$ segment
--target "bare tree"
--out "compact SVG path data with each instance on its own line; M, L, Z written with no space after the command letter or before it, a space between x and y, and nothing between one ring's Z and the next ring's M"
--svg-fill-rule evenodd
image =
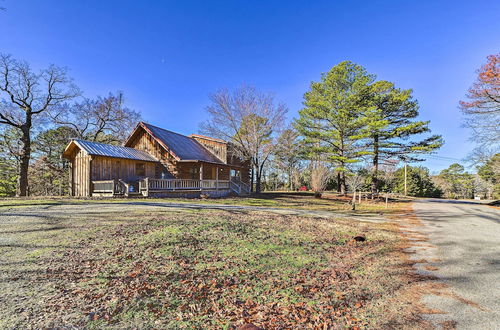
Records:
M205 134L231 141L236 147L235 149L243 159L249 159L255 172L257 193L261 192L261 182L264 166L272 153L274 139L284 123L287 108L283 103L276 104L272 95L263 93L250 86L243 86L231 92L226 89L222 89L210 96L211 104L206 108L209 118L206 122L202 123L200 129Z
M299 138L299 134L293 127L289 127L282 132L278 138L274 152L274 159L278 168L284 172L285 172L288 180L288 187L290 190L294 190L294 183L298 180L294 180L294 176L297 176L296 173L301 160L301 151L302 145L298 138Z
M500 53L487 56L488 62L477 71L478 75L477 79L469 89L466 96L468 100L460 102L460 107L465 116L465 126L472 129L472 140L479 144L479 153L483 153L487 150L491 150L490 157L500 149Z
M22 146L21 150L17 196L28 196L28 170L31 154L31 131L35 120L48 111L57 107L64 102L77 96L80 92L67 75L67 70L53 65L37 73L33 71L27 62L16 60L9 55L0 54L0 98L0 124L4 124L17 128L21 133L20 141Z
M124 97L122 92L118 92L117 95L111 93L106 97L99 97L95 100L89 99L85 99L81 102L63 106L62 109L55 109L51 114L53 122L59 125L69 127L74 130L78 138L84 139L96 142L111 143L119 144L125 140L128 134L141 118L139 113L124 106Z
M365 178L366 175L368 171L364 171L360 168L356 168L347 173L346 177L346 181L347 185L350 189L352 192L352 209L355 210L356 200L356 192L360 193L359 191L360 189L363 185Z
M314 192L316 198L321 198L322 194L326 190L327 183L330 177L330 171L328 167L321 161L317 160L313 160L310 164L311 170L311 188Z

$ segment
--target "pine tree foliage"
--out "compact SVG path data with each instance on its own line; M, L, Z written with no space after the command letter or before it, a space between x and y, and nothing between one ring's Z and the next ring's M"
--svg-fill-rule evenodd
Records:
M310 154L321 154L324 160L332 162L338 174L337 179L340 192L346 193L346 178L345 173L351 165L359 162L369 153L363 140L369 137L372 130L382 128L386 123L381 118L379 110L369 104L370 86L374 81L374 76L368 74L364 68L349 61L344 61L331 69L328 73L322 74L320 82L311 82L310 90L304 94L304 108L299 112L300 116L296 121L295 126L304 138L304 142L310 146Z
M391 159L399 159L412 162L423 160L418 155L429 153L441 147L444 142L440 135L433 135L417 141L414 137L415 136L430 132L428 125L430 121L423 121L417 120L419 113L419 109L418 102L412 97L412 90L402 90L395 87L393 83L386 81L378 81L371 85L371 103L377 110L381 120L385 123L383 126L373 127L371 134L372 160L373 168L372 191L377 191L379 187L377 182L379 164L383 164Z

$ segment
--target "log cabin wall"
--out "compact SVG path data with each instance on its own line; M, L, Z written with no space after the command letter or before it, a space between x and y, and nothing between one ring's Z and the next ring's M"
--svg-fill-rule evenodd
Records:
M178 162L177 165L177 178L182 179L199 179L199 171L200 165L198 162L188 163L182 163Z
M220 142L210 138L197 135L191 135L190 137L194 139L201 144L213 154L223 162L226 163L227 161L227 144L224 142Z
M228 167L219 167L219 180L229 180L230 168Z
M157 177L161 177L161 173L166 171L170 173L173 177L181 178L179 176L176 159L167 151L149 134L145 130L141 128L137 135L134 138L128 145L130 147L135 149L142 150L148 153L160 161L160 163L164 168L158 168L156 173Z
M92 157L83 150L78 149L75 155L72 159L71 164L72 195L79 197L86 197L90 196L90 175L91 161Z
M91 180L95 181L102 180L122 179L123 181L128 182L136 181L145 177L158 178L156 175L156 163L137 160L114 158L102 156L94 156L91 168ZM141 173L143 168L144 172ZM136 164L143 164L139 165Z
M203 180L216 180L217 176L216 171L217 166L219 170L218 180L229 180L230 168L226 165L219 165L208 163L203 163ZM183 163L178 163L178 179L193 179L198 180L200 176L199 177L200 162L187 162Z
M249 168L242 168L241 171L241 179L244 183L249 184L250 184L250 182L251 176L250 178L251 173Z

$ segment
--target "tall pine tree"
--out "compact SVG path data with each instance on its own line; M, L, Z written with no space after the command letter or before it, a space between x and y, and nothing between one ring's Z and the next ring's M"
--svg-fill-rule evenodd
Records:
M372 192L378 191L378 172L379 164L382 164L389 159L398 158L404 161L419 161L418 154L429 153L441 147L443 143L443 138L439 135L433 135L421 140L415 140L413 136L430 132L428 125L429 121L417 121L419 107L417 102L412 95L412 90L403 90L396 88L393 83L386 81L377 81L371 85L371 104L378 110L379 120L385 122L384 126L372 127L371 137L373 174L372 181Z
M300 134L304 136L304 142L310 145L311 158L331 161L336 167L339 192L345 195L346 189L346 172L350 164L361 161L363 156L368 154L364 140L370 136L372 130L378 129L386 124L378 113L378 109L369 104L371 90L370 86L374 80L374 76L367 73L364 68L349 61L344 61L335 66L327 73L322 74L320 82L311 82L310 90L304 94L304 107L299 113L300 117L296 121L295 125Z

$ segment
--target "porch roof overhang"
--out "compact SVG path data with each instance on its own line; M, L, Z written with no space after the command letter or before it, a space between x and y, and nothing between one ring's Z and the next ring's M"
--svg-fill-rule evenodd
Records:
M248 168L247 166L243 166L230 164L216 162L212 162L201 160L179 160L178 163L205 163L219 166L220 167L240 168Z
M125 147L105 144L78 139L72 139L71 141L65 149L62 156L67 159L71 159L72 155L76 148L83 150L90 156L98 156L122 159L137 160L147 162L159 162L156 158L149 154L141 150Z

